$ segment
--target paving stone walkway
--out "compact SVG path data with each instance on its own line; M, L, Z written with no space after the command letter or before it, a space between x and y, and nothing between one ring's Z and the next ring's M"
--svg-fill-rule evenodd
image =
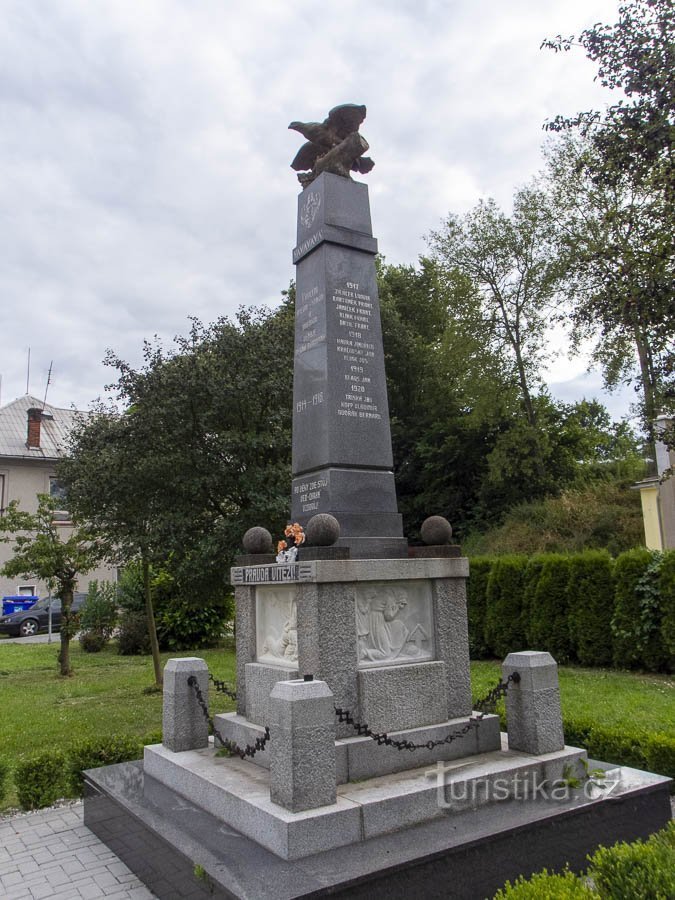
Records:
M0 899L5 900L45 900L51 898L62 900L94 900L99 897L120 900L155 900L154 896L139 880L83 823L83 804L77 803L73 805L0 819Z

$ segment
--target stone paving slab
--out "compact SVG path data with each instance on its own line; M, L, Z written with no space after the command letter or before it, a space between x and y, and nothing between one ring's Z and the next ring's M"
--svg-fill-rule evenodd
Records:
M79 802L68 806L17 815L0 819L0 897L4 900L94 900L101 897L117 900L157 900L142 883L83 823L83 804Z

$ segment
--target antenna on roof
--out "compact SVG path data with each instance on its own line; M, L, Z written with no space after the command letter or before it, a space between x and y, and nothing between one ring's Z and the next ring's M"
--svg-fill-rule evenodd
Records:
M29 393L30 369L30 365L31 349L32 348L28 347L27 369L26 388L26 395L30 394Z
M46 405L46 401L48 389L50 384L53 364L53 360L52 360L49 367L47 380L44 397L43 401L43 405L42 409L44 410Z

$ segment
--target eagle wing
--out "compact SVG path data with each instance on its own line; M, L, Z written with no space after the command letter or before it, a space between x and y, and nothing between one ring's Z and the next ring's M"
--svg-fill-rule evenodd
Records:
M312 170L317 159L326 152L325 149L312 142L306 142L299 150L292 162L291 166L295 171Z
M357 130L366 117L366 105L344 104L335 107L330 110L326 122L336 133L342 140L353 132Z

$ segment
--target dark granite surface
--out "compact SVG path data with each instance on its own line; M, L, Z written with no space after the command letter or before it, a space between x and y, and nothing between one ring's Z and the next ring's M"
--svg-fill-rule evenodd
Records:
M86 775L85 824L101 837L160 898L177 898L211 896L259 900L327 896L358 898L382 896L401 899L413 896L475 900L491 895L506 880L547 867L560 869L567 861L573 869L583 868L586 855L599 845L644 837L663 826L671 818L667 779L644 775L642 786L631 788L609 800L507 802L449 816L399 832L291 862L280 859L155 781L150 802L144 795L141 763L127 763L89 771ZM208 882L194 877L194 864L204 866Z
M352 547L352 556L405 556L401 519L397 509L378 295L374 258L377 247L372 235L367 186L325 173L300 194L298 212L298 245L293 255L297 265L292 467L293 475L291 518L304 524L318 511L333 514L341 525L340 545Z

